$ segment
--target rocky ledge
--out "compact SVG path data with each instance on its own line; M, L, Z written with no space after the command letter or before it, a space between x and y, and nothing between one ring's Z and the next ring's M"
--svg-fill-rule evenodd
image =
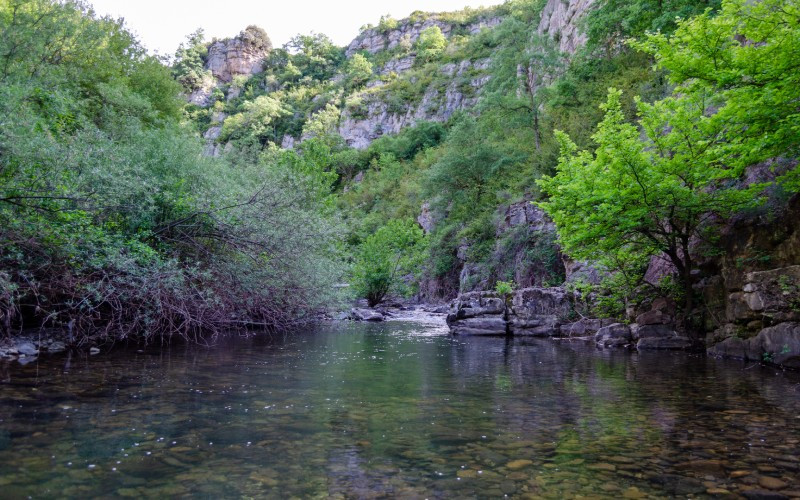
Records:
M591 340L604 347L634 347L641 350L650 349L689 349L697 347L695 342L679 333L671 324L672 316L668 314L669 304L666 300L653 302L651 310L638 316L635 323L628 325L610 318L588 318L580 315L581 306L576 295L562 287L541 288L537 287L517 290L509 297L501 297L495 292L481 291L462 294L453 303L447 321L452 333L458 335L507 335L541 337L564 337Z

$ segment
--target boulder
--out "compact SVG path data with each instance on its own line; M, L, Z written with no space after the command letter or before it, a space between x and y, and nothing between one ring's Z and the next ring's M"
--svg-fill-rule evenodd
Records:
M581 337L593 335L602 328L615 323L615 320L610 319L581 318L583 319L571 323L560 325L560 335L567 337Z
M695 345L693 341L687 337L679 335L671 326L663 324L649 324L641 325L637 324L632 327L633 339L637 341L636 346L638 350L679 350L690 349Z
M638 340L644 338L673 338L678 336L677 332L674 331L673 328L667 325L641 325L637 324L633 331L634 332L633 339Z
M505 335L508 333L507 328L507 323L502 316L495 315L490 316L466 318L451 322L448 316L448 323L452 334L459 335Z
M787 322L763 329L754 337L746 339L731 337L709 348L708 353L716 356L754 361L764 361L774 364L794 368L800 368L800 323L794 322Z
M32 356L38 354L39 350L37 349L35 345L30 342L21 342L15 346L16 350L19 354L23 354L27 356Z
M641 314L637 316L636 323L640 325L652 325L667 324L671 322L672 318L661 310L651 310Z
M511 325L511 332L516 335L547 336L559 336L561 325L568 322L568 318L574 314L573 305L573 295L560 287L545 288L535 287L522 289L515 292L512 299L512 307L509 317Z
M350 316L354 321L364 321L377 322L384 321L385 319L384 315L379 312L370 309L352 308Z
M631 344L632 340L630 327L621 323L616 323L600 328L594 336L596 344L606 347L617 347Z
M560 334L560 322L558 317L554 315L539 314L535 314L524 318L514 315L510 317L509 324L510 332L515 335L539 337L552 337Z

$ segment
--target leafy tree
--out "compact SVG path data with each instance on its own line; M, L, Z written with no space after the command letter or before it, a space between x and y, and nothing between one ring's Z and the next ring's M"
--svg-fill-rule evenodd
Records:
M603 50L608 57L621 48L627 39L643 36L647 32L671 33L677 26L677 19L686 19L703 13L708 9L715 11L719 8L721 0L601 0L588 13L584 21L586 33L588 37L587 45L590 51L598 49Z
M416 270L419 265L425 240L421 228L412 220L402 220L394 219L366 238L357 251L353 271L355 289L359 295L366 298L371 306L380 303L390 291L403 291L403 276Z
M273 46L270 38L264 29L255 25L250 25L238 35L240 39L249 45L261 51L267 52L272 50Z
M485 97L481 104L484 109L499 108L507 112L524 114L532 127L537 151L542 148L543 118L544 108L552 83L562 74L566 67L566 62L551 38L531 32L530 24L515 18L509 18L500 28L504 45L497 50L493 59L492 78L487 85Z
M191 340L240 326L284 327L321 307L340 268L335 252L338 226L329 200L319 192L331 186L315 168L294 168L273 158L231 166L227 161L202 157L202 141L182 124L180 86L160 60L148 56L120 21L97 17L83 2L31 0L0 3L0 115L12 117L0 131L0 287L0 329L46 326L67 327L79 343L89 334L95 340L179 334ZM243 109L252 121L262 123L277 112L273 102L257 100ZM316 160L320 155L304 152L303 161Z
M297 35L285 44L284 48L291 56L291 63L302 76L306 76L313 81L326 81L333 77L336 71L344 59L344 50L334 44L330 38L323 34L313 34L307 35Z
M447 40L439 26L431 26L422 31L415 45L418 59L424 62L429 62L438 58L443 52L447 46Z
M187 36L186 42L180 45L175 54L175 60L172 67L174 76L188 91L192 91L202 87L204 81L210 76L210 72L204 68L208 51L208 47L204 38L204 32L201 28Z
M347 63L344 70L345 77L347 85L350 89L354 89L359 88L366 84L373 76L373 65L363 54L355 54Z
M715 120L727 124L726 138L741 156L736 159L737 163L752 164L779 156L795 158L800 154L800 115L797 111L797 104L800 99L800 67L797 63L800 52L800 4L778 0L750 2L745 0L724 0L718 16L708 11L694 18L681 22L673 35L651 34L644 40L632 45L654 55L659 66L667 70L671 81L677 85L675 93L691 99L710 94L716 107ZM783 178L791 192L800 190L800 173L794 168Z
M563 150L555 176L540 180L539 184L550 199L540 204L557 223L560 241L567 253L578 259L599 260L611 268L622 253L634 256L666 255L677 270L683 287L686 314L693 310L692 272L695 268L693 257L696 244L713 245L714 231L713 222L751 205L757 200L754 189L741 189L730 183L741 175L745 166L736 160L739 150L723 139L726 123L706 114L707 99L669 98L651 105L638 102L645 139L635 125L626 122L620 103L620 92L612 89L603 108L606 114L593 137L597 145L597 152L578 151L574 143L563 133L557 134Z

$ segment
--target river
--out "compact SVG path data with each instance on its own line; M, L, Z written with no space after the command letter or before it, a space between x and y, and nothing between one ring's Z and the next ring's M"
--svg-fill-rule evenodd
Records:
M49 497L354 498L399 497L637 498L724 494L766 495L767 490L794 497L800 488L800 375L774 369L682 353L634 353L622 350L600 350L588 343L553 340L451 337L440 321L341 323L325 325L312 332L284 336L237 338L210 346L152 346L143 350L121 348L96 356L54 356L26 365L0 363L0 495L4 498Z

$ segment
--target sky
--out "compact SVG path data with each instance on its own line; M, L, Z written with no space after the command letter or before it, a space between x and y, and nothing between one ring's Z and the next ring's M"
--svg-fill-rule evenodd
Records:
M327 34L337 45L344 46L357 36L361 26L371 23L376 25L382 15L389 14L398 20L417 10L436 12L459 10L467 6L475 7L496 5L504 2L495 0L278 0L89 0L98 14L124 18L128 27L151 53L172 54L185 37L199 28L204 28L207 40L235 36L248 25L255 24L265 29L276 47L281 46L296 34L314 32Z

